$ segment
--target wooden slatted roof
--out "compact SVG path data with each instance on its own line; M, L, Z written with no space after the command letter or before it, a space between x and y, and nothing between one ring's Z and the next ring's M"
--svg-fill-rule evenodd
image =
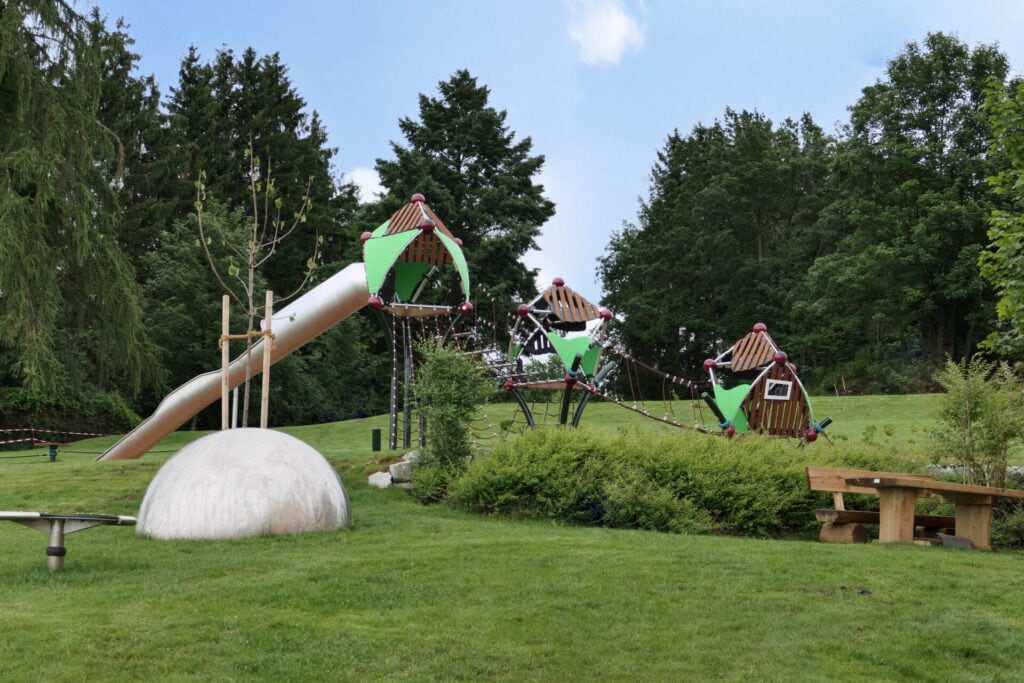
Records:
M775 354L778 350L767 335L759 332L750 332L733 346L730 366L732 371L739 372L755 369L772 362Z
M389 220L385 236L397 234L413 230L419 231L424 221L428 220L434 224L434 232L423 232L412 241L400 255L400 260L407 262L424 263L434 266L443 266L453 263L452 256L435 233L439 231L454 240L454 236L426 203L422 201L414 201L407 204L393 214Z
M547 307L551 314L565 322L581 323L601 318L601 312L596 306L567 286L558 286L552 285L540 295L536 301L535 306L542 300L547 303Z
M455 239L450 231L425 202L410 202L394 213L389 220L388 227L384 235L391 235L414 229L418 230L425 217L434 223L435 229L439 230L449 237Z

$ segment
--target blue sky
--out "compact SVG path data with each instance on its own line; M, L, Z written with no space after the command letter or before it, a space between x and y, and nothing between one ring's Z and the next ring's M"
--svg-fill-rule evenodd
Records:
M542 228L539 251L528 255L526 264L540 269L539 286L556 277L597 303L602 293L595 269L613 231L634 220L658 151L674 128L686 135L697 123L711 124L728 107L760 111L776 122L808 112L827 132L844 123L862 88L884 77L885 64L908 44L936 30L956 35L969 45L997 43L1010 60L1012 74L1024 72L1024 3L1017 0L707 0L445 0L412 2L405 0L78 0L79 11L95 6L111 21L123 16L135 41L142 74L154 74L165 97L176 84L178 66L192 44L207 61L221 49L255 49L260 55L278 52L297 91L321 117L337 153L335 175L353 179L367 192L373 192L375 159L392 157L390 141L405 143L397 126L400 117L418 118L418 95L437 96L437 84L464 67L491 89L491 105L508 113L507 123L518 139L528 136L547 161L540 179L558 214Z

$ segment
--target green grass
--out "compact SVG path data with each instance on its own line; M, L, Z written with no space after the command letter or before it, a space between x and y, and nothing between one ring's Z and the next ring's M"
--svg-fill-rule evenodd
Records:
M0 681L273 680L459 679L464 680L1018 680L1024 671L1024 555L888 545L836 546L810 542L688 536L569 527L477 517L442 507L421 507L400 490L377 491L365 484L365 473L381 466L389 454L370 452L370 429L385 423L376 419L284 429L318 448L341 472L352 501L355 524L342 532L215 542L160 542L137 536L128 528L102 527L68 535L65 570L51 574L45 568L46 535L7 522L0 526ZM112 438L90 440L63 450L57 462L32 458L0 459L0 508L135 514L149 481L172 451L196 435L178 432L142 460L98 463L91 460ZM918 435L931 424L926 397L816 399L816 412L834 416L833 439L861 440L868 425L878 425L872 437L886 447L925 452ZM594 405L583 421L599 429L668 429L616 408Z

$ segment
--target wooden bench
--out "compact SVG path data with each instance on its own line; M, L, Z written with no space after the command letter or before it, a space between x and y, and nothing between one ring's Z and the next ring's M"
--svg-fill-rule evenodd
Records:
M868 542L868 535L864 524L881 524L880 511L847 510L843 493L853 493L879 496L876 486L854 483L854 480L882 477L899 477L919 480L923 483L935 481L924 475L879 472L842 468L806 467L808 488L813 491L827 491L833 493L834 509L815 509L816 520L823 523L818 537L822 542L837 543ZM927 542L938 538L938 534L955 527L955 516L919 514L912 516L916 539ZM917 497L929 497L933 495L930 489L923 487L918 489Z
M844 480L848 486L874 488L880 500L879 542L912 542L914 538L914 501L923 495L939 495L944 502L955 504L955 535L943 538L944 543L951 538L959 545L968 545L977 549L990 549L990 533L993 499L999 497L1024 499L1024 490L1011 489L947 482L907 475L876 472L867 477L855 477Z

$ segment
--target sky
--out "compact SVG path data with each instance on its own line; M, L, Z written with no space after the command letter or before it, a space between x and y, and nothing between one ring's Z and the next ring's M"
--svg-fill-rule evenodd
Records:
M911 42L922 42L929 32L953 34L970 46L997 44L1010 61L1012 75L1024 73L1024 3L1019 0L435 0L77 0L81 13L96 5L109 22L123 17L135 42L140 75L154 75L164 98L176 84L180 62L193 44L204 61L212 61L219 50L253 48L259 56L278 53L298 94L320 115L335 155L336 179L354 181L367 199L380 189L374 169L376 159L394 159L391 142L407 146L397 124L404 116L418 121L420 94L438 97L438 84L464 68L490 90L490 105L507 113L506 123L517 141L530 137L533 153L546 157L538 182L556 205L556 215L543 226L538 249L525 257L527 266L539 269L538 284L542 289L556 277L597 304L603 294L596 267L613 233L635 220L659 151L675 129L685 136L698 124L711 125L728 109L758 111L777 123L809 113L827 132L837 132L864 88L885 77L885 65Z

